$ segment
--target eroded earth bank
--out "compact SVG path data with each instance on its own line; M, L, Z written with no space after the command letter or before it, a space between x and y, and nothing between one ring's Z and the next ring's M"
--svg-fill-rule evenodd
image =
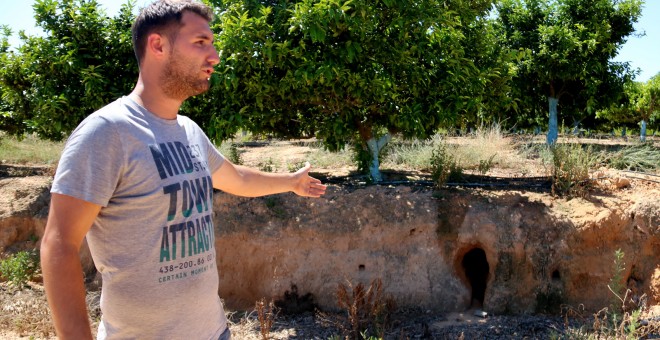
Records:
M650 181L634 180L628 185L615 187L612 180L603 180L600 189L587 198L560 199L543 192L462 189L458 188L438 190L420 186L331 186L325 198L305 199L286 194L254 199L240 198L219 192L215 194L215 217L217 261L220 278L220 294L230 309L250 309L261 298L287 301L294 285L298 294L322 309L337 308L336 293L339 284L382 281L384 292L393 298L398 307L417 307L442 312L460 312L476 306L492 314L558 313L561 305L583 306L588 310L598 310L609 305L613 296L607 286L615 275L614 257L619 248L625 255L622 283L630 289L634 301L645 300L648 306L660 305L660 189ZM45 225L51 177L37 175L0 178L0 251L7 253L37 246ZM81 256L91 276L95 272L87 251L83 248Z

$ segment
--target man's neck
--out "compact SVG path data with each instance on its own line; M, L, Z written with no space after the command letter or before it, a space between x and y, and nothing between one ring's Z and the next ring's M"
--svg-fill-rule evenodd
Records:
M170 98L163 94L160 88L152 86L147 88L141 80L140 78L134 89L130 94L129 97L137 103L155 115L163 119L176 119L180 107L183 102Z

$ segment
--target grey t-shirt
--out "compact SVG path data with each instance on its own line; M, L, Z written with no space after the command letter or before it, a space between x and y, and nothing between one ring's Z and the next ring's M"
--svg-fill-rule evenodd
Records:
M226 327L226 318L218 293L218 276L215 257L211 174L221 166L224 159L196 123L180 114L176 120L166 120L157 117L127 97L122 97L86 118L70 136L60 161L51 191L85 200L103 206L87 237L94 262L103 279L101 302L102 317L98 335L98 339L217 339Z

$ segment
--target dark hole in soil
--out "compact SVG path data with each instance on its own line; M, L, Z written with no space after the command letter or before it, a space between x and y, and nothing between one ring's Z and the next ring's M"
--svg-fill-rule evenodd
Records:
M560 280L561 278L560 274L558 270L554 270L552 273L552 279L555 280Z
M484 250L480 248L474 248L465 254L462 261L462 265L465 271L465 274L472 288L472 304L478 303L481 306L483 306L489 271L489 265Z

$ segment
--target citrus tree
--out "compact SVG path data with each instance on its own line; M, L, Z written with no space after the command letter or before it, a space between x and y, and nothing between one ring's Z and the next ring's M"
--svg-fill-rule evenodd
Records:
M11 50L6 44L0 51L0 88L2 95L0 102L0 129L18 136L28 133L35 133L44 138L55 140L62 139L79 124L82 119L109 102L130 91L137 77L138 70L131 43L130 29L134 16L131 12L135 3L130 1L122 7L119 14L113 18L108 18L95 0L39 0L33 6L37 24L45 34L29 37L20 31L21 46Z
M657 124L660 120L660 73L645 82L630 82L625 85L624 98L620 102L616 103L605 109L601 110L597 113L598 118L601 118L617 124L622 124L639 123L640 127L640 139L642 142L646 141L647 127L648 123Z
M643 0L501 0L497 6L498 16L503 34L503 43L510 48L524 53L524 57L518 60L513 85L525 106L524 111L533 118L543 111L539 103L545 100L549 119L547 139L548 144L554 144L558 135L558 105L567 114L572 114L573 121L579 121L588 116L594 116L597 110L608 106L618 100L623 88L635 75L628 64L612 61L627 38L635 32L633 25L641 15Z
M379 154L393 134L409 137L425 138L433 134L439 126L454 124L463 112L475 112L486 96L483 92L497 77L488 77L497 67L481 69L475 64L474 50L469 50L468 38L475 40L480 36L476 19L485 17L491 5L490 1L458 1L421 0L413 2L398 0L318 0L280 1L233 0L216 4L222 13L215 27L221 62L217 67L217 84L208 96L198 99L197 105L217 105L207 129L215 139L225 139L242 126L254 132L266 132L288 137L317 136L329 150L339 150L349 144L356 146L360 170L368 170L373 180L380 181Z

